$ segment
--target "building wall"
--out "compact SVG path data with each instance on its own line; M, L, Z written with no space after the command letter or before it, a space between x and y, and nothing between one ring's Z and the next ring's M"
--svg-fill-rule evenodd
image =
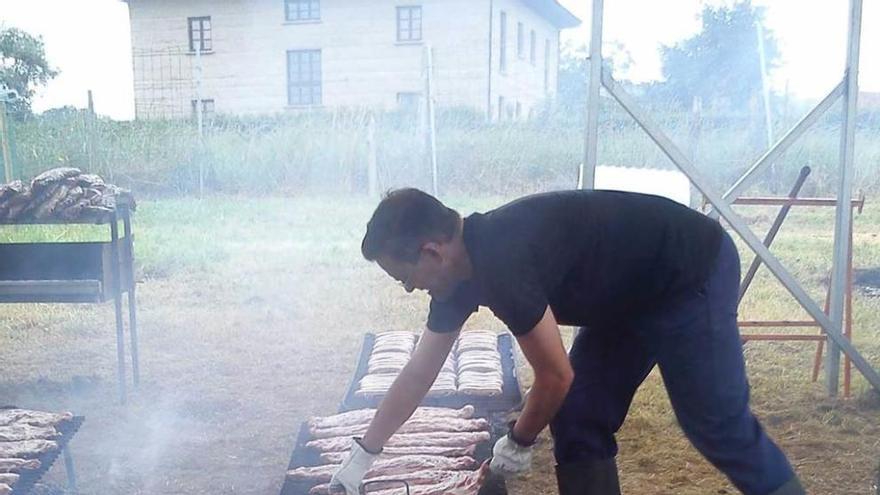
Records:
M559 29L519 0L493 0L492 59L492 79L491 112L493 119L517 119L517 102L520 108L519 119L525 119L556 94L557 84L559 41ZM501 12L506 13L506 70L501 69ZM521 58L517 52L517 27L520 22L523 26L523 51ZM536 61L532 64L530 57L530 34L533 29L536 34ZM500 98L504 99L504 108L499 111ZM549 58L545 56L545 43L549 48ZM547 74L545 85L545 67Z
M273 113L296 109L287 104L287 50L320 49L322 53L322 102L324 107L396 107L398 93L423 93L424 87L425 47L433 46L434 90L438 106L464 106L488 113L490 101L497 103L497 95L504 95L511 102L521 101L523 116L549 93L556 92L557 30L518 0L493 0L492 96L489 92L490 76L489 53L490 0L321 0L321 20L316 22L285 22L284 0L129 0L134 59L136 111L139 118L189 116L195 95L196 56L189 52L188 17L211 16L213 50L200 56L202 80L199 90L202 99L213 99L216 113ZM423 43L397 43L396 7L400 5L422 5ZM508 73L502 76L498 71L498 13L501 9L508 12ZM526 27L525 60L516 58L516 24L521 19ZM549 88L544 88L544 40L550 40L552 61ZM536 29L538 43L536 65L529 64L529 30Z

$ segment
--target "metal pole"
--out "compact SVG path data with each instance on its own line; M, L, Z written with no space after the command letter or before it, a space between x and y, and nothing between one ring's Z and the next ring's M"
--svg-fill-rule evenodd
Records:
M438 171L436 147L436 127L433 88L433 51L431 45L426 45L426 88L428 128L428 134L429 155L432 173L432 190L435 197L439 195L438 184Z
M769 248L775 239L792 206L791 204L786 204L780 210L765 238L763 244ZM760 258L756 256L743 279L741 283L739 298L740 303L752 282L761 264ZM803 167L794 185L789 193L788 197L793 199L797 197L803 185L812 170L808 167Z
M766 58L764 44L764 37L762 24L759 19L755 24L756 28L757 41L759 56L761 80L765 122L765 128L767 139L767 147L771 146L774 142L771 107L770 100L770 94L766 66Z
M836 206L838 199L826 198L812 198L808 197L791 199L778 197L740 197L730 204L739 205L768 206L783 206L787 205L798 206ZM851 207L860 209L863 207L864 199L851 199Z
M67 493L75 495L79 492L78 491L74 464L70 450L70 446L68 443L63 450L63 457L68 484L68 488Z
M588 87L584 160L580 167L578 188L594 189L595 185L595 171L597 164L598 128L599 106L599 94L603 73L603 61L601 51L602 40L604 0L593 0L592 4L591 35L589 59L590 63Z
M840 168L837 199L834 240L834 252L831 281L831 300L829 318L837 328L842 328L844 321L847 274L847 256L850 248L848 235L852 220L852 210L849 203L852 193L854 151L855 137L855 122L857 111L858 81L862 6L862 0L850 0L850 20L847 55L846 86L844 97L843 122L841 134L840 155ZM834 341L829 340L826 358L826 384L829 395L833 396L837 395L840 369L840 351Z
M844 322L844 336L848 341L852 342L853 310L852 306L853 286L853 252L854 248L852 240L853 238L853 222L851 222L848 236L849 238L849 250L847 254L847 266L846 299ZM851 361L848 357L844 357L844 397L850 397L851 387Z
M880 376L857 350L842 335L841 326L832 322L782 264L761 242L744 221L721 196L712 191L707 180L702 177L696 168L684 154L636 104L634 100L617 84L609 74L605 73L603 77L603 84L608 91L676 166L687 175L698 190L703 193L718 212L742 238L746 243L763 261L766 265L802 306L822 327L830 338L851 358L853 363L871 385L880 392Z
M136 312L136 287L133 258L134 256L133 235L131 225L131 216L129 206L124 206L120 208L123 220L123 228L124 240L126 248L126 254L123 259L128 278L128 297L129 323L133 384L136 389L139 385L139 361L138 338Z
M367 126L367 135L368 189L368 195L371 199L378 198L379 194L377 156L377 150L375 140L375 118L372 112L368 115Z
M111 256L112 260L111 275L113 280L112 289L114 301L115 319L116 325L118 372L120 402L125 405L126 399L126 381L125 362L124 339L124 327L122 313L120 266L119 237L118 230L118 217L115 211L111 216Z
M195 101L199 146L198 145L199 154L198 158L199 164L199 198L203 198L204 188L204 160L202 155L203 127L203 122L202 99L201 95L202 75L201 44L201 39L196 45L196 70Z

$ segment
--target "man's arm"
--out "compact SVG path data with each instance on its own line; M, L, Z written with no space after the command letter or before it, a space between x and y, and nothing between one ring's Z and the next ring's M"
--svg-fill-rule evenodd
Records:
M524 354L534 371L534 383L527 397L525 407L514 427L513 436L523 442L531 443L549 423L560 407L570 388L574 375L568 356L563 345L557 323L548 305L542 318L531 331L517 339Z
M459 332L439 333L427 330L423 333L411 358L395 380L381 403L362 440L363 447L369 451L378 452L387 441L413 413L434 382L454 344Z

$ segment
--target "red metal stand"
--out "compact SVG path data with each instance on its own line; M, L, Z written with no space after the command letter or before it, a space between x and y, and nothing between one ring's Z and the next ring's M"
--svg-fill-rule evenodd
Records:
M741 335L743 343L750 341L775 341L816 342L817 346L812 373L812 381L817 381L822 362L823 351L826 338L820 325L814 320L748 320L738 322L739 328L820 328L819 334L750 333ZM838 203L832 198L796 198L801 186L809 173L809 169L804 167L788 198L764 197L739 198L732 203L742 205L783 206L764 242L767 247L771 245L787 215L789 209L794 206L833 207ZM851 222L849 233L850 250L847 254L847 273L844 324L843 332L846 339L851 341L853 325L852 306L853 284L853 250L852 246L853 230ZM745 294L761 262L757 258L752 264L743 281L740 292L740 301ZM852 364L849 358L845 356L844 367L844 396L849 398L851 389L851 372ZM851 207L861 214L865 201L864 194L857 199L851 201ZM828 315L830 300L830 282L829 293L826 297L824 311Z

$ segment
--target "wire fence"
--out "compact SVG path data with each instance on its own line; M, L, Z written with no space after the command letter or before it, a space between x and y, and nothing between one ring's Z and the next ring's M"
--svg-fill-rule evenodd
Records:
M144 194L186 194L198 192L202 182L208 190L227 192L292 192L315 191L364 192L370 189L371 177L380 190L407 185L432 189L432 173L424 97L417 105L406 104L391 112L365 108L332 108L263 116L206 115L201 133L195 119L197 106L201 82L200 57L184 49L134 51L136 120L128 122L97 117L92 111L70 108L54 109L38 115L11 112L6 118L7 158L13 178L27 178L54 166L75 166L101 175ZM575 187L583 154L585 101L565 104L548 100L528 120L488 122L484 110L438 106L436 114L436 149L439 189L446 193L503 194ZM779 137L809 108L787 100L776 105L768 120L759 102L738 109L696 105L686 110L665 100L635 93L665 130L676 140L717 188L726 188L767 148L767 122ZM785 190L805 164L815 171L805 193L833 194L839 156L840 114L832 110L798 143L782 156L757 188L770 192ZM674 167L619 107L605 98L600 115L599 164L672 169ZM880 192L880 108L870 106L859 115L855 162L856 188ZM418 77L427 77L424 67Z
M137 119L164 119L189 118L192 114L192 101L196 99L196 92L201 72L197 70L198 58L191 52L178 47L160 50L133 50L133 59L135 115Z

